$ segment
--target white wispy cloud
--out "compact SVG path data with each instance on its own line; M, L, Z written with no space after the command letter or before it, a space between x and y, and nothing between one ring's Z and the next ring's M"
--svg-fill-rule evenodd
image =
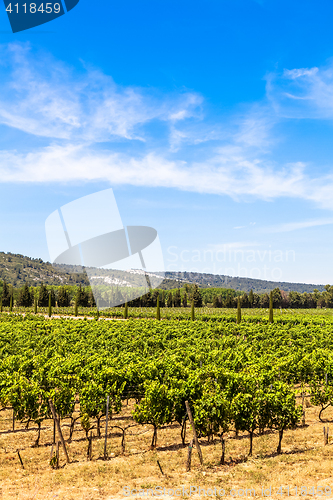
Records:
M289 232L297 230L306 229L311 227L315 227L327 225L333 225L333 218L323 218L321 219L290 222L267 227L261 229L261 231L271 233Z
M137 186L168 187L197 192L226 195L238 200L250 198L268 200L285 197L309 200L321 207L333 209L333 171L326 174L316 175L315 170L302 161L280 164L271 159L279 138L274 129L281 116L296 116L300 106L305 117L333 116L333 67L285 70L281 75L269 75L267 83L267 99L248 107L247 111L215 120L205 116L205 106L202 96L192 91L185 91L162 94L156 90L117 85L110 76L83 64L79 70L68 67L50 56L34 52L26 45L13 44L0 47L0 124L26 133L32 138L42 138L46 146L31 142L27 151L27 140L21 148L18 143L15 150L3 145L0 151L0 182L69 182L103 180L113 185L128 184ZM151 140L157 121L163 129L158 132L158 146ZM131 147L117 149L113 144L125 142Z
M206 250L208 251L212 251L217 253L220 252L231 252L244 251L252 249L261 245L260 243L251 241L243 241L239 242L229 242L218 244L213 244L207 245Z
M272 73L267 76L267 96L278 116L290 118L330 119L333 120L333 64L331 63L324 67L285 69L281 74L277 73Z
M65 146L52 145L30 153L24 154L8 150L0 152L0 174L2 182L25 182L29 183L85 181L99 180L108 181L111 185L126 184L138 186L163 187L177 188L189 191L226 195L236 199L246 196L268 200L283 196L305 198L316 201L327 208L333 208L333 201L331 194L333 187L333 179L327 184L327 179L310 183L304 172L304 166L300 164L289 165L286 169L276 170L257 161L250 161L242 156L238 149L223 148L212 158L203 162L187 162L180 160L171 160L154 153L149 153L141 157L127 155L123 153L111 153L107 150L98 150L87 146L70 144Z
M49 55L32 54L29 45L12 44L1 47L0 54L1 63L0 104L0 123L37 136L52 138L97 142L111 141L117 139L146 140L142 127L156 119L166 123L173 128L179 122L200 114L201 96L193 92L185 92L163 95L159 95L157 91L134 87L123 87L115 83L111 77L93 68L82 67L81 71L74 71Z

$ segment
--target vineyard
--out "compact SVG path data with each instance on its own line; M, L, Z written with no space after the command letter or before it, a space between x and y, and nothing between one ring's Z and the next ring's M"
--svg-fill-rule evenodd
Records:
M103 464L112 463L114 455L129 456L134 446L138 453L155 453L168 431L168 448L174 451L179 469L186 471L187 447L193 436L185 406L187 400L193 415L196 432L203 446L212 445L217 451L213 461L207 447L203 451L203 466L228 468L234 461L229 443L230 436L243 442L240 464L256 453L258 440L266 438L267 457L284 455L284 435L290 436L307 425L307 410L315 421L328 419L333 401L333 319L330 313L314 311L300 314L289 310L275 312L274 323L269 324L267 311L250 310L237 325L235 311L196 310L196 320L192 322L188 311L174 309L161 321L156 321L156 310L129 309L129 320L123 321L101 319L51 319L29 313L22 314L4 313L0 316L0 402L1 406L0 431L0 461L9 451L18 453L15 467L26 467L24 453L33 446L43 459L43 467L57 472L56 444L58 440L57 423L62 428L68 453L68 468L88 460L106 459ZM191 469L199 471L201 466L194 457L194 448ZM65 453L61 450L60 466L66 465ZM25 437L23 446L18 436L23 432ZM105 433L107 415L109 428ZM78 448L72 452L75 442ZM117 308L117 314L124 314Z

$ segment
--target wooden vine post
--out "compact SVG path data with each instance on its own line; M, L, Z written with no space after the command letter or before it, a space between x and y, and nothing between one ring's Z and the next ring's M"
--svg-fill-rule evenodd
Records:
M304 428L305 424L305 396L303 391L302 394L302 406L303 410L302 415L302 425Z
M61 429L59 421L57 417L53 403L51 399L49 400L49 404L52 414L53 418L57 428L61 443L65 454L67 464L68 463L70 463L69 457L67 451L65 443Z
M159 320L161 319L160 308L159 294L157 297L157 304L156 315L156 319Z
M23 469L25 468L21 457L20 452L18 449L17 452L21 465Z
M106 421L105 434L104 451L104 460L108 459L107 458L107 445L108 427L108 423L109 405L109 395L107 395L106 410Z
M59 448L60 442L58 441L56 445L56 469L59 469Z
M91 461L92 457L92 432L90 432L90 437L88 437L88 445L87 456L87 460Z
M188 473L191 469L191 460L193 445L193 438L189 444L188 451L188 455L186 465L186 470Z
M240 297L238 297L237 300L237 316L236 323L239 324L241 323L241 306Z
M186 408L190 423L192 427L193 431L193 436L195 444L197 449L200 462L201 465L203 465L203 459L200 445L198 440L194 422L192 414L188 401L185 401L185 404Z
M273 323L274 322L273 313L273 293L271 290L270 294L269 303L269 323Z
M329 427L327 427L327 429L324 427L323 426L324 438L324 445L328 445Z

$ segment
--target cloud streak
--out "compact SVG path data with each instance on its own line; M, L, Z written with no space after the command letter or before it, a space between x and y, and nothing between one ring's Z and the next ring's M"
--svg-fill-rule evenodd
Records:
M264 228L261 230L266 233L275 233L290 232L292 231L327 225L333 225L333 218L322 218L324 219L308 220L306 221L290 222Z
M133 87L123 87L115 83L112 78L93 68L82 68L81 72L74 73L72 69L55 60L49 55L38 54L33 57L29 45L12 44L1 48L0 55L1 59L0 112L0 123L33 135L55 139L103 142L118 140L145 140L144 126L156 120L166 123L170 128L187 119L199 115L202 98L199 94L189 92L161 95L156 91Z
M155 153L149 153L141 157L128 155L121 153L111 153L105 150L98 151L82 145L69 145L65 146L53 145L31 153L23 154L11 151L0 151L0 173L2 182L15 182L36 183L86 181L106 181L113 185L127 184L137 186L176 188L189 191L231 196L235 201L243 198L262 199L269 201L279 197L290 197L307 199L315 202L323 208L333 209L333 200L331 195L333 188L333 179L309 179L304 172L304 165L300 164L289 165L286 169L276 170L256 161L251 161L241 156L239 151L222 148L212 159L201 162L187 162L179 160L171 160Z
M111 77L93 68L83 66L80 70L72 69L44 54L32 54L30 46L14 44L0 47L0 124L27 133L33 140L42 138L48 145L31 145L28 153L25 145L14 150L4 146L0 152L0 166L1 182L45 183L49 182L106 181L111 185L128 184L136 186L164 187L229 196L236 200L259 199L269 201L284 197L308 200L323 208L333 209L333 172L316 176L310 166L301 161L281 164L271 159L278 140L273 128L283 116L333 118L333 67L285 70L282 74L269 75L267 79L267 99L254 105L245 113L213 121L205 116L203 97L193 91L185 91L162 94L156 90L117 85ZM118 147L125 143L126 149Z
M298 68L290 70L284 70L282 74L273 73L267 76L267 95L277 115L281 117L303 119L333 119L333 65L331 64L321 68L316 67L310 68Z

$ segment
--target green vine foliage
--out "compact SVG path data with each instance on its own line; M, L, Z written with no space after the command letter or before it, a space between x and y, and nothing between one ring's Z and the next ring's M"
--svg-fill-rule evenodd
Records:
M191 321L188 311L170 313L170 320L133 319L129 308L129 319L124 321L48 319L32 314L0 314L0 405L13 407L16 419L40 425L44 419L51 417L47 400L52 399L59 418L73 417L75 400L79 401L80 410L86 430L97 423L96 430L106 413L106 398L110 397L109 418L120 411L125 400L132 399L136 404L133 416L138 424L151 424L154 430L152 446L156 446L157 428L175 422L183 427L185 416L185 401L189 401L199 434L210 437L224 433L230 428L249 433L251 444L255 433L274 428L279 434L279 452L284 430L296 426L303 408L297 402L295 394L296 384L311 386L312 404L319 404L324 408L333 401L333 356L331 348L333 340L333 318L308 314L296 315L275 313L274 324L258 314L244 315L240 324L236 324L235 311L225 315L196 311L196 321ZM155 308L150 318L157 318Z

